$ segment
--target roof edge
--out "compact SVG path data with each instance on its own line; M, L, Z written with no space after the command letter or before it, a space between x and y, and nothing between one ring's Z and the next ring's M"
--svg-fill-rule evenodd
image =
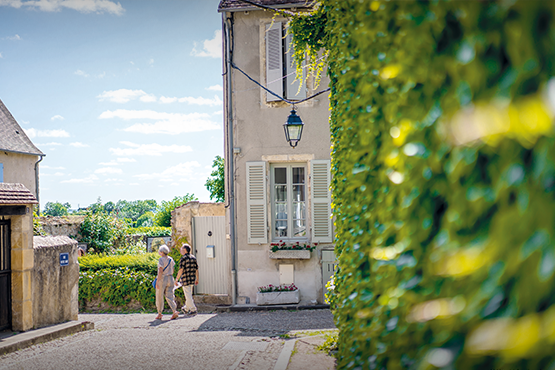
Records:
M230 12L251 11L256 10L263 11L267 10L265 9L251 5L246 2L244 7L236 8L228 8L224 9L218 8L218 13ZM298 8L307 9L312 8L304 1L297 4L283 4L273 5L270 7L277 9L283 9Z

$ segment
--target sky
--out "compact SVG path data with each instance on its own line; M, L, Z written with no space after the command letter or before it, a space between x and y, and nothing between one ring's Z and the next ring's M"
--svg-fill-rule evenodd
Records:
M204 184L210 174L213 160L224 152L222 87L221 16L217 11L218 0L0 0L0 98L36 146L46 155L40 165L40 202L42 208L48 202L69 202L73 209L90 205L100 197L102 202L128 200L154 199L158 202L191 193L201 201L211 201Z

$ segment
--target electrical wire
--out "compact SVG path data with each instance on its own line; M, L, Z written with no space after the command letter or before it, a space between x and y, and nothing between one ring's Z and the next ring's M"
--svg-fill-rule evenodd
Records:
M328 88L321 91L313 95L301 100L297 101L291 101L280 96L275 93L267 88L251 77L245 72L238 67L232 62L230 62L231 67L239 71L240 72L251 81L253 82L270 94L285 102L294 106L301 103L309 100L313 98L331 90L331 88Z

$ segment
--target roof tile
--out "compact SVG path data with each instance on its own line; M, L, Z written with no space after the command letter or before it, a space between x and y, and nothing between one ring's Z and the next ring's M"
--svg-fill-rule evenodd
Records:
M0 183L0 205L8 205L31 204L38 204L38 203L35 197L24 185L16 183Z
M250 0L261 5L269 6L273 6L277 8L300 7L307 7L315 1L312 0ZM218 7L218 11L235 11L251 9L257 8L256 7L240 0L221 0Z
M44 155L31 141L8 110L2 101L0 99L0 150L35 155Z

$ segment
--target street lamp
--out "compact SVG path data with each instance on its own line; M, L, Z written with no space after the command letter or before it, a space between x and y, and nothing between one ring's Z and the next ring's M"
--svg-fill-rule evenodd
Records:
M295 148L300 140L301 139L303 127L304 125L301 119L296 113L294 106L290 114L287 119L286 123L283 125L284 127L286 139L289 143L291 147Z

